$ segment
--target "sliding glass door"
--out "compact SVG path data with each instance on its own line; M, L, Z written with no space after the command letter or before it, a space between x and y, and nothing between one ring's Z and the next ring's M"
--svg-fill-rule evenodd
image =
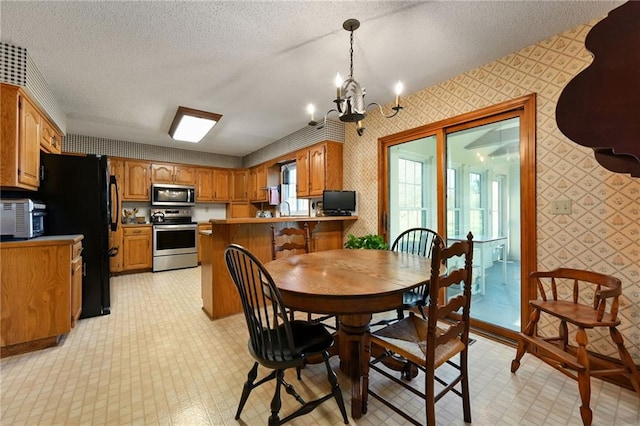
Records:
M388 148L389 166L388 172L390 205L394 207L389 210L389 242L393 241L404 230L415 227L424 227L437 230L437 193L436 144L435 135Z
M521 315L520 311L521 297L520 236L521 232L520 207L520 118L515 117L446 133L446 183L447 191L446 232L448 243L464 239L467 232L472 232L474 236L474 248L471 316L478 320L516 331L520 331ZM449 289L448 298L457 293L457 289Z
M400 232L412 227L426 227L437 231L448 243L465 238L468 232L473 232L475 242L471 317L475 326L508 337L514 337L525 321L527 302L532 290L526 286L526 277L536 266L535 214L535 95L522 98L380 139L380 173L382 177L380 191L380 232L390 244ZM460 289L451 289L443 298L450 297Z

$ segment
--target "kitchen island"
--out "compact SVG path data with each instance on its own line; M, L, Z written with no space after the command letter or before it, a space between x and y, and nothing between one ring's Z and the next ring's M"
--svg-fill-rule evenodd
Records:
M307 223L310 233L310 248L312 252L343 248L343 227L345 222L357 220L357 216L325 216L321 217L296 217L210 219L211 231L201 231L202 256L201 281L202 288L203 310L212 319L218 318L241 312L242 308L239 297L226 268L224 260L224 251L229 244L235 243L247 248L263 263L269 262L271 258L270 227L274 226L276 230L288 227L302 227Z

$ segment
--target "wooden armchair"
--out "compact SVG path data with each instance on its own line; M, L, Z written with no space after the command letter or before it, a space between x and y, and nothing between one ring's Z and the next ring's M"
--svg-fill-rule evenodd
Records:
M621 323L617 316L619 304L618 299L622 292L620 280L608 275L581 270L560 268L549 272L534 272L530 274L531 284L536 284L539 298L528 302L533 309L524 332L520 334L516 356L511 365L511 370L514 374L520 366L520 361L526 351L531 352L550 365L571 378L577 379L582 403L580 411L584 425L592 425L592 411L589 407L590 399L590 376L600 377L621 375L627 377L640 397L640 377L636 366L624 345L623 338L616 327ZM597 327L607 327L613 341L617 346L622 366L616 363L603 361L604 368L591 366L586 347L588 343L586 329L593 329ZM558 336L548 337L536 336L536 328L542 312L559 320L559 329ZM581 295L593 290L593 300L591 305L581 304ZM576 328L576 339L577 347L570 344L568 323ZM564 291L571 296L563 299L562 294L568 284L570 291Z

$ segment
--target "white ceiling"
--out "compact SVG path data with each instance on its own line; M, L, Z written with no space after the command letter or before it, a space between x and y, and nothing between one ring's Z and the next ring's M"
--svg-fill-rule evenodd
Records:
M117 1L0 1L1 40L27 49L67 116L67 133L94 136L229 155L244 156L307 125L306 105L312 101L323 112L331 108L335 92L333 80L337 71L346 77L349 72L349 33L342 29L344 19L359 18L362 26L355 32L354 76L367 90L367 101L392 102L394 84L402 79L406 93L413 93L573 27L605 15L622 1L506 1L502 2L348 1L338 2L316 1L155 1L151 2ZM179 105L224 114L220 122L199 145L172 141L167 132Z

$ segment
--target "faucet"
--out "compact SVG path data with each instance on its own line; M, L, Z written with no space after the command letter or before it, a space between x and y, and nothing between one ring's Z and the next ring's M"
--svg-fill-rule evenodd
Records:
M282 201L279 206L280 214L282 217L286 217L290 216L290 204L286 201Z

